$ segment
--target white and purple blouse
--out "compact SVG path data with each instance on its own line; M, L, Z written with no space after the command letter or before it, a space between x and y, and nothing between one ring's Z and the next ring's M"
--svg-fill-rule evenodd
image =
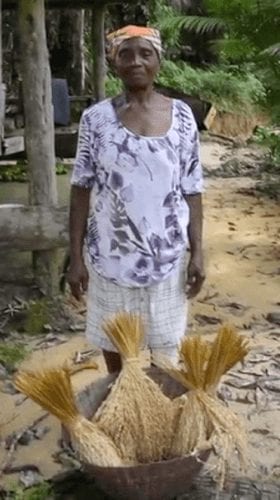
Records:
M189 223L189 208L183 196L202 192L202 170L199 158L199 143L197 126L190 108L180 100L173 100L172 113L172 123L169 130L164 136L148 137L137 134L126 128L119 120L111 99L107 99L85 110L81 119L77 153L71 183L76 186L92 189L91 203L86 240L89 259L95 270L104 277L122 286L133 287L148 287L167 278L179 262L187 247L187 227Z

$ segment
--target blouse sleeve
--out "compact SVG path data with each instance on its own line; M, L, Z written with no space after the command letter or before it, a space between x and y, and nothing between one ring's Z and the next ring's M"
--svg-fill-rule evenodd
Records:
M78 143L75 161L71 180L71 184L80 187L92 189L95 179L94 165L93 164L92 157L90 149L90 129L86 114L84 113L82 116L79 127Z
M203 192L203 178L202 167L200 159L200 152L199 135L196 123L193 115L191 111L189 111L188 122L188 129L185 133L187 134L186 141L186 146L185 157L182 168L181 181L181 187L183 195L189 195L198 194Z

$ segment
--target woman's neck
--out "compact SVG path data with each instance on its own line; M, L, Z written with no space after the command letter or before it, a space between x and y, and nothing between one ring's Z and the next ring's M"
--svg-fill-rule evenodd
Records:
M128 89L125 90L125 96L127 104L132 104L149 105L154 98L155 96L155 92L152 86L145 89L138 89L134 90Z

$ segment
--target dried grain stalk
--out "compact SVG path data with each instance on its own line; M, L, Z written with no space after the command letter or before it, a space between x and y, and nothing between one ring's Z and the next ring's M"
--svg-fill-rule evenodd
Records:
M105 323L104 329L110 340L118 350L122 358L122 369L108 396L95 415L94 420L103 431L113 439L123 459L135 461L141 463L146 463L161 460L165 458L170 447L172 433L171 428L173 417L172 403L161 391L158 385L148 377L142 369L139 357L144 337L144 330L142 322L139 316L127 313L120 313Z
M15 380L15 385L17 389L26 395L60 420L67 428L71 436L71 439L81 460L87 463L105 467L111 467L124 465L116 448L112 440L99 429L97 425L91 422L81 415L78 410L76 405L71 383L69 371L62 368L63 369L52 369L34 372L28 371L23 371L18 374Z
M189 392L174 401L174 405L177 430L174 435L171 447L171 456L180 456L198 451L203 449L212 447L215 451L218 461L216 471L220 486L224 483L226 471L236 450L243 468L247 462L246 454L247 448L247 442L245 429L241 420L221 401L216 397L217 388L222 376L237 363L243 360L248 352L248 342L243 338L232 328L224 325L219 331L212 345L199 336L187 337L183 340L180 349L180 354L184 369L177 369L164 362L160 363L161 367L167 371L171 376L182 384Z

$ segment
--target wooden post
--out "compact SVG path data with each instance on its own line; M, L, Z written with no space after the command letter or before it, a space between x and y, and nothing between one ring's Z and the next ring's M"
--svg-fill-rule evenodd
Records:
M2 155L2 143L4 136L4 128L5 108L5 87L2 81L2 0L0 0L0 155Z
M19 0L19 32L21 51L24 108L25 118L25 137L29 171L29 201L31 205L53 206L57 205L57 193L55 163L54 133L53 112L51 89L51 78L45 28L45 11L44 0ZM34 260L35 274L38 284L48 296L58 293L58 267L57 250L34 252Z
M85 72L84 39L84 17L85 13L83 9L77 12L73 11L75 15L73 21L73 31L72 36L73 52L72 67L71 69L72 77L70 80L74 94L80 95L84 92L85 86Z
M94 8L92 12L92 45L94 57L93 58L93 73L94 87L95 97L97 101L99 101L105 98L105 90L106 68L105 34L105 14L106 6L102 5Z
M70 1L69 8L61 10L53 10L47 11L46 23L46 27L48 34L48 44L50 52L50 64L53 78L66 78L70 90L70 94L75 95L81 95L84 91L85 83L84 28L84 10L78 10L72 6Z
M2 83L2 0L0 0L0 86Z
M69 239L68 216L69 210L68 206L58 207L28 206L13 204L0 205L0 251L9 251L12 249L22 251L46 250L67 247L69 243Z

